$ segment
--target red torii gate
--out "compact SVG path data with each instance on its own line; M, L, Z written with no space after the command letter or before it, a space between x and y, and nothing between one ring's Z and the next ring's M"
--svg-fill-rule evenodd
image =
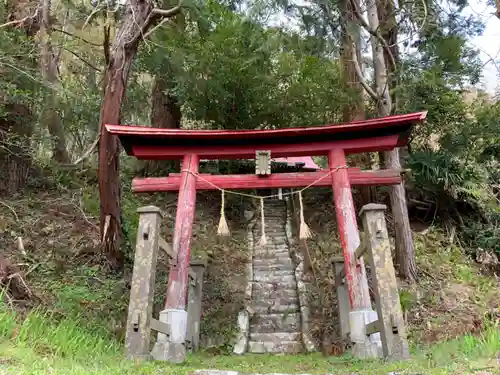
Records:
M185 311L193 223L197 190L225 189L284 188L310 186L332 186L336 213L344 260L345 276L352 310L370 309L371 305L363 260L356 261L355 252L360 242L351 190L351 185L392 185L401 183L401 170L362 171L358 168L346 168L346 154L386 151L406 145L414 125L423 121L427 112L414 113L353 122L345 124L270 130L187 130L155 128L136 126L106 125L106 130L119 138L128 155L147 160L172 159L183 159L181 173L159 178L134 178L132 185L133 191L138 193L179 190L173 246L177 259L170 271L165 307L166 312L173 312L168 320L170 324L185 324L185 317L174 318L181 312ZM272 157L307 156L328 155L329 169L316 172L284 173L265 175L198 175L199 159L231 159L254 158L257 152L263 150L270 151ZM183 341L181 337L174 342Z

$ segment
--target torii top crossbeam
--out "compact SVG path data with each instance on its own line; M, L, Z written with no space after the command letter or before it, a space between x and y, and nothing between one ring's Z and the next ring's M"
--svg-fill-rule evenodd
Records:
M106 125L107 131L118 136L127 153L139 159L155 160L160 159L180 159L187 154L195 154L204 159L227 159L254 158L256 150L270 150L272 157L327 155L331 149L343 149L346 154L365 152L386 151L406 145L413 126L426 118L426 112L418 112L410 114L391 116L342 124L270 130L185 130L156 128L137 126Z

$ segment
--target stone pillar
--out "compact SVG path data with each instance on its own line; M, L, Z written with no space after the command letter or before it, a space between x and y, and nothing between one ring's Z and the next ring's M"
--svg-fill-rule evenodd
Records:
M249 341L250 319L250 313L246 310L241 310L238 315L238 336L237 341L233 349L233 353L239 355L246 353L248 350Z
M395 271L392 259L390 243L387 231L384 213L386 209L386 205L376 204L367 204L362 209L360 213L363 218L363 224L365 232L367 235L367 249L366 256L371 266L373 277L375 295L378 317L378 326L382 343L383 356L388 359L396 360L409 359L409 348L406 336L405 326L399 296Z
M347 165L344 150L340 149L332 149L328 156L330 170L332 174L332 184L337 222L343 255L345 276L351 308L349 315L350 337L353 343L353 355L359 358L372 358L378 356L377 344L373 343L365 334L365 325L377 319L376 312L372 310L365 267L363 259L356 259L355 252L360 245L360 241L350 183L347 170Z
M131 285L129 306L126 330L125 346L127 359L148 359L149 357L151 334L150 324L152 316L157 258L159 243L159 233L161 214L159 208L154 206L148 206L137 209L140 216L136 243L136 247L132 280Z
M174 363L184 362L186 355L185 341L187 332L187 318L186 303L189 274L192 233L192 226L194 219L196 196L196 175L199 165L199 159L197 155L189 154L184 157L181 172L181 181L178 200L174 235L172 248L175 255L169 273L168 288L164 310L160 312L159 320L167 324L169 331L168 335L158 333L158 338L151 354L155 360L164 360Z
M245 300L244 302L245 306L244 310L240 311L238 315L238 336L235 344L233 348L233 354L241 355L247 352L249 347L250 319L253 312L251 307L253 287L253 250L254 246L253 229L257 219L254 212L248 210L244 212L246 218L250 221L247 227L247 234L248 256L245 271L245 278L246 282L245 289Z
M344 263L340 261L336 261L334 264L336 277L336 283L335 281L337 300L337 305L339 317L341 339L345 341L349 339L349 322L350 304L346 284L343 280L343 278L341 275L344 268Z
M202 302L202 297L203 277L206 265L204 261L191 261L191 270L195 273L196 279L189 289L188 302L188 319L187 336L191 343L191 348L194 352L199 346L200 326Z

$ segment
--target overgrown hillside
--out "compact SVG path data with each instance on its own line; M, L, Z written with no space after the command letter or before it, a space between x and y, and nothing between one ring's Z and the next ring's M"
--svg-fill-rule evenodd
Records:
M124 274L117 274L109 268L100 252L97 222L98 209L95 185L87 184L78 189L58 187L45 191L30 192L15 199L3 200L0 209L0 246L4 249L3 280L6 303L22 313L36 307L52 312L55 317L76 317L78 322L93 329L97 327L108 336L119 340L123 338L138 218L135 211L139 206L153 204L159 206L164 213L162 232L167 241L171 241L177 198L175 194L136 196L126 192L124 202L124 222L127 229L127 266ZM500 296L498 281L490 264L482 265L467 256L457 239L452 237L441 228L430 226L424 229L418 223L415 239L420 282L415 286L401 285L401 298L413 343L431 343L481 331L487 323L497 319ZM248 256L244 210L253 204L250 200L229 195L226 212L231 228L230 238L218 237L216 233L220 207L220 195L216 193L202 193L198 195L192 254L194 258L207 259L208 265L205 275L202 332L203 347L214 347L221 353L228 352L234 343L237 313L243 308L244 290L244 264ZM338 343L338 332L333 269L330 259L342 253L337 235L330 189L312 189L305 194L306 220L315 234L307 243L308 269L312 294L311 298L314 314L313 334L319 343ZM168 275L165 257L160 255L157 277L155 313L162 308Z
M13 357L2 365L6 369L33 368L29 358L46 358L37 371L51 364L57 368L67 366L60 357L74 358L71 374L91 372L87 365L78 365L78 358L94 353L120 357L128 299L131 264L127 263L125 275L117 274L110 270L99 251L95 186L88 184L78 189L66 189L61 186L45 191L31 192L15 199L3 200L0 209L0 242L9 264L2 263L4 302L0 324L3 340L3 355ZM415 237L420 280L417 285L411 287L401 284L401 300L410 331L410 340L414 348L458 338L457 343L433 348L436 363L446 366L465 366L455 361L449 352L467 350L470 356L474 347L483 348L481 354L491 359L491 354L500 349L495 341L498 330L499 284L490 267L482 266L464 254L464 250L440 228L430 226L422 231L420 225ZM228 353L235 339L237 314L243 306L244 291L243 268L247 256L246 227L243 211L253 203L239 198L229 201L227 213L232 235L223 239L216 236L220 199L219 194L205 193L198 196L193 255L209 260L205 279L202 324L202 345L211 355ZM311 261L309 272L312 288L314 318L313 333L325 345L323 349L328 351L337 338L336 311L333 274L328 259L340 253L335 227L331 192L326 189L313 189L305 194L306 218L316 236L306 242ZM370 368L380 374L395 368L409 368L402 364L384 366L347 360L298 357L291 363L284 364L265 357L212 360L202 354L175 371L216 366L255 372L257 362L266 372L285 367L291 371L322 373L332 366L340 371L366 371ZM127 255L131 259L137 220L136 208L142 205L154 204L162 208L165 214L162 230L168 241L171 237L175 212L176 195L132 196L126 192L124 217L131 246ZM95 373L136 373L133 367L125 362L117 367L112 360L104 358L93 366ZM160 310L166 288L167 274L165 259L161 256L157 278L156 311ZM141 367L141 374L156 373L157 366ZM427 355L419 349L413 353L417 357ZM417 370L421 364L418 359L411 366ZM23 350L22 354L12 348L8 342Z

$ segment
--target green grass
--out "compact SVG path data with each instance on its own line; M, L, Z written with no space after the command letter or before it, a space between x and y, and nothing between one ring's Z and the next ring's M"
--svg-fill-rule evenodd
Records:
M232 356L215 356L208 353L198 353L189 357L184 365L172 365L165 363L136 363L124 360L122 344L115 341L99 330L92 331L82 328L74 319L64 318L56 322L54 315L35 310L22 319L3 306L0 310L0 374L27 375L50 374L73 375L81 374L132 375L162 374L183 375L195 369L223 369L240 371L246 373L304 373L319 374L323 373L348 374L386 374L392 371L398 371L404 374L412 373L435 374L474 374L475 369L494 366L496 362L495 358L500 352L500 327L491 324L480 336L466 336L459 340L451 341L426 348L414 348L412 361L397 363L386 363L379 361L359 361L348 356L336 357L324 357L319 354L309 355L283 356L247 355L242 357ZM488 370L494 374L498 369Z

